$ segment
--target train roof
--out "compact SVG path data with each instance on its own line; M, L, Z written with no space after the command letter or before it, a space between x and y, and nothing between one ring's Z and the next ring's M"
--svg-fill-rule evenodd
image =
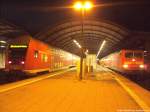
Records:
M31 40L39 41L40 42L48 46L57 50L60 50L71 54L73 53L71 53L62 49L58 48L54 46L52 46L40 40L34 38L29 35L22 35L24 36L20 36L14 39L9 42L10 46L11 44L16 45L14 44L19 45L17 44L21 45L19 44L24 45L28 45ZM74 54L72 55L78 56Z
M32 38L30 35L24 35L20 37L18 37L16 38L11 40L10 42L9 40L9 44L19 44L28 45L30 41Z

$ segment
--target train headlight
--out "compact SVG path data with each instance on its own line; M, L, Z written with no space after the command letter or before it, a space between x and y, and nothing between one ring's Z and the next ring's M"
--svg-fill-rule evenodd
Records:
M11 62L13 61L8 61L9 64L13 63Z
M139 65L140 68L144 68L144 65Z
M132 61L135 62L136 61L133 57Z
M126 64L123 65L124 68L128 68L128 65Z

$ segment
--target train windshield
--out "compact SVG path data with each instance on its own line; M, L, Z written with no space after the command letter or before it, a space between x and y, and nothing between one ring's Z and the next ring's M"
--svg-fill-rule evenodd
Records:
M126 58L143 58L143 53L141 52L126 52L125 55Z
M141 52L137 53L135 51L134 56L136 58L143 58L143 53L139 53Z
M133 52L126 52L125 55L126 58L133 58Z
M25 58L26 50L28 49L24 48L10 48L9 53L9 57L12 59L19 59L17 58L21 59L19 58L24 59Z

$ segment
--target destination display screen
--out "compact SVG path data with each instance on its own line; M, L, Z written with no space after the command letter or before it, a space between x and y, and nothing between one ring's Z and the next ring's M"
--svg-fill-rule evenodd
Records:
M10 48L27 48L29 46L25 45L10 45Z

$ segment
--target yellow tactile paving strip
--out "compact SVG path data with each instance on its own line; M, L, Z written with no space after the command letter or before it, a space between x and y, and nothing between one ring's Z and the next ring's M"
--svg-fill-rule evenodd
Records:
M0 112L114 112L126 109L139 110L140 108L132 98L124 90L117 82L114 78L105 72L101 78L101 72L97 73L99 74L98 79L97 77L93 77L86 80L81 81L77 81L74 76L76 72L69 72L62 76L58 76L37 82L21 87L11 90L6 92L0 93Z

